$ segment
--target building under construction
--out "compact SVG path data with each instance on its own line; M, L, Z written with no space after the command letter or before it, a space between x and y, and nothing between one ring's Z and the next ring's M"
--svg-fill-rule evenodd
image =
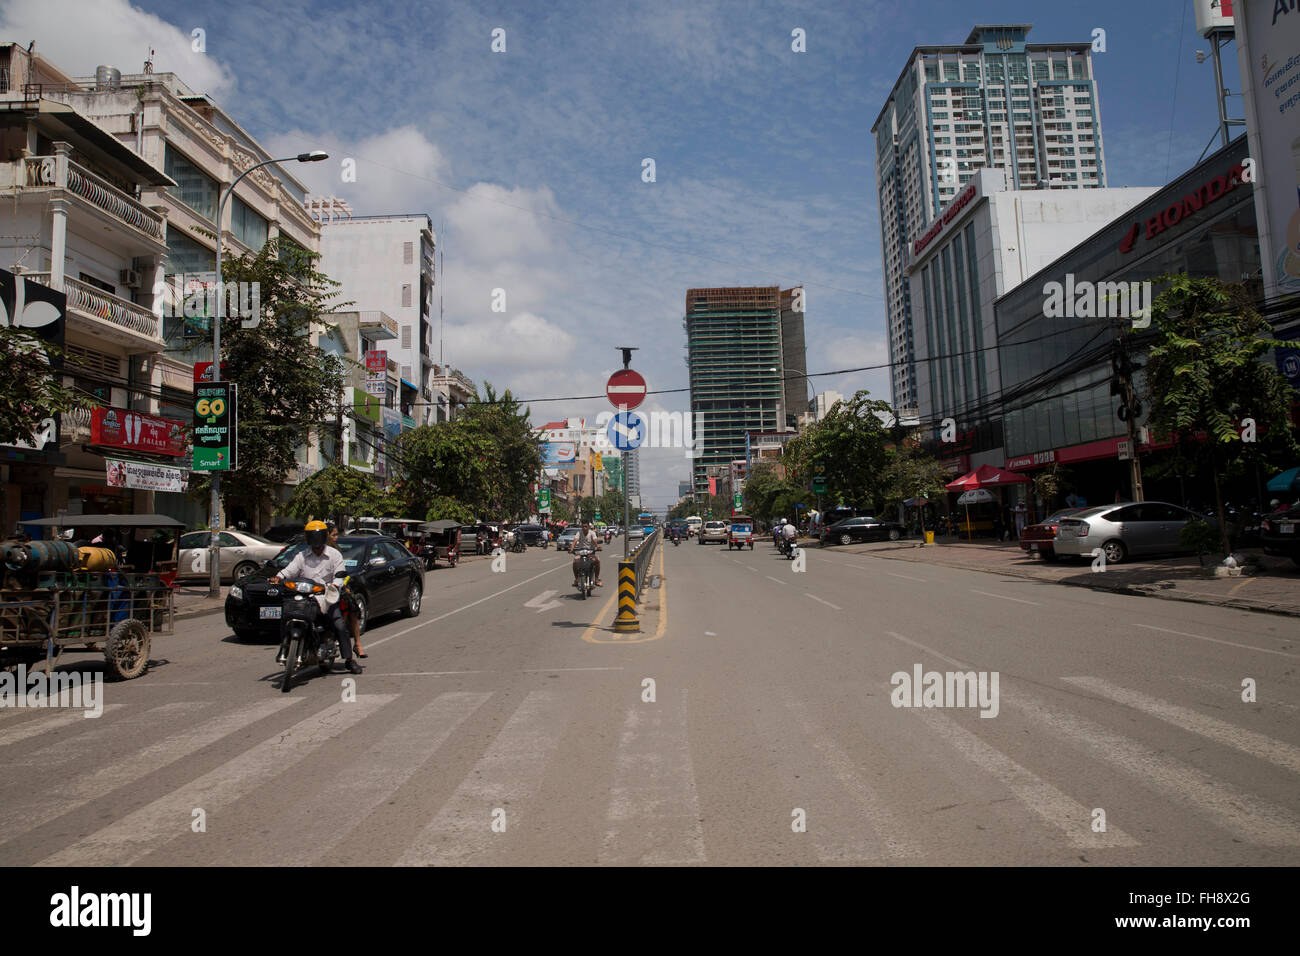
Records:
M693 420L696 428L697 455L694 460L692 481L696 494L709 494L709 477L725 477L733 460L746 458L746 433L753 431L782 431L793 428L796 420L808 407L802 288L785 290L775 287L698 288L687 290L685 318Z

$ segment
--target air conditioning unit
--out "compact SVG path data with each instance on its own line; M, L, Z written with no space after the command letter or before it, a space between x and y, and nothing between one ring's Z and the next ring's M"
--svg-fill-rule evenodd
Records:
M130 288L137 288L141 285L142 279L141 273L135 269L124 269L120 270L119 279L120 284Z

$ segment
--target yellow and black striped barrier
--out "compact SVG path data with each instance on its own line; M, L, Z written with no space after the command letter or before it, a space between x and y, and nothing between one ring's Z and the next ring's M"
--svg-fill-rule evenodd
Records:
M618 573L618 608L614 628L616 632L634 633L640 630L636 609L637 596L637 577L635 561L620 561Z

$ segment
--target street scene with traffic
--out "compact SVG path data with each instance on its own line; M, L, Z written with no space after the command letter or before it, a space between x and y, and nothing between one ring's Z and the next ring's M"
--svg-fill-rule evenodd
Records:
M850 3L794 14L732 6L617 12L582 3L488 14L440 2L393 19L319 5L377 49L357 64L281 9L261 28L153 3L0 0L0 768L0 865L64 872L231 867L1052 867L1114 875L1149 866L1175 891L1195 868L1255 874L1300 864L1300 214L1296 196L1300 111L1280 104L1300 47L1300 14L1261 0L1177 3L1163 13L1029 3L942 6L948 18ZM1172 914L1128 896L1088 912L1095 925L1196 927L1249 928L1249 901L1213 899ZM627 76L671 73L649 93Z

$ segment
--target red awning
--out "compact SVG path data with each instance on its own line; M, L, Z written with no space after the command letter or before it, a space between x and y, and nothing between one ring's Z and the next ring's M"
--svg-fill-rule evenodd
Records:
M963 491L973 489L993 487L1003 485L1027 483L1031 480L1027 477L989 465L982 465L973 471L949 483L945 487L952 491Z

